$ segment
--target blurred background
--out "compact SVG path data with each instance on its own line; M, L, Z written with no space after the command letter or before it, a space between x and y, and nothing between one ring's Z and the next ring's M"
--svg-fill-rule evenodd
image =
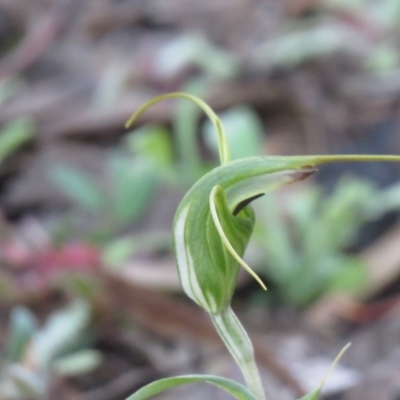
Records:
M0 400L40 399L121 400L151 380L182 373L212 373L242 379L205 315L181 293L172 251L171 226L176 207L189 187L203 174L218 165L215 134L198 108L182 101L166 101L151 108L127 131L123 124L138 107L155 95L177 90L190 92L206 100L224 121L234 158L256 155L278 155L348 153L400 154L399 117L400 93L400 2L396 0L96 0L0 0ZM325 165L314 177L253 202L258 220L246 258L270 288L265 294L249 276L240 274L234 306L253 340L269 398L290 400L317 386L337 353L350 340L353 345L327 381L323 399L335 400L400 400L400 175L400 165L386 163ZM229 399L224 394L205 385L192 385L158 397L162 399Z

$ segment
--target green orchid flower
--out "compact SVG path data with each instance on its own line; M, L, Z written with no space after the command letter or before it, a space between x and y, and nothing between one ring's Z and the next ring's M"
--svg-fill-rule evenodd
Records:
M173 229L175 251L179 276L183 288L186 294L209 314L219 334L243 373L247 386L256 397L261 400L265 399L264 391L256 364L252 345L245 330L230 307L240 266L246 270L265 288L263 282L243 259L244 254L253 230L255 217L250 203L267 192L304 179L316 172L316 166L325 163L345 161L400 161L400 156L356 155L272 157L268 156L249 157L231 161L230 151L222 122L207 104L198 98L185 93L178 92L159 96L144 104L127 122L126 127L130 126L141 113L154 104L165 99L178 98L190 100L202 108L213 124L216 131L221 165L208 173L195 183L182 200L175 215Z

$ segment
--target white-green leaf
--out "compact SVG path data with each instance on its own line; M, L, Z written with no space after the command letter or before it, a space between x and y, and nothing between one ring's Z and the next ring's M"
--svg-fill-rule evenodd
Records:
M21 360L32 337L37 327L36 319L32 313L27 309L23 307L16 307L11 311L10 322L10 328L6 343L5 352L9 360L13 361L17 361Z
M60 358L54 361L53 369L60 375L67 376L74 376L87 373L93 370L99 366L102 360L100 352L95 350L88 349L84 349L69 355Z
M33 345L34 353L37 358L35 361L39 367L47 368L54 359L61 353L67 350L69 346L73 345L89 322L90 316L90 307L86 302L80 301L75 301L64 309L52 313L46 322L45 326L39 331L35 335L33 339Z

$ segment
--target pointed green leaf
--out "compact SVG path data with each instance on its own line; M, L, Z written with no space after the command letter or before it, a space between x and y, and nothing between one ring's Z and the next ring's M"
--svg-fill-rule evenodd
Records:
M320 388L317 389L298 399L299 400L319 400Z
M184 376L179 376L161 379L145 386L129 397L125 400L144 400L149 398L166 390L170 389L190 383L201 382L212 384L226 391L239 400L258 400L246 387L234 381L221 377L210 375L188 375Z
M308 394L304 396L297 400L318 400L319 398L320 393L327 379L338 362L343 355L350 346L352 344L348 343L339 353L326 373L320 384L318 388Z
M1 129L0 134L0 162L12 154L21 146L27 142L32 139L33 135L34 127L33 122L29 119L25 118L21 118L14 121L8 124Z

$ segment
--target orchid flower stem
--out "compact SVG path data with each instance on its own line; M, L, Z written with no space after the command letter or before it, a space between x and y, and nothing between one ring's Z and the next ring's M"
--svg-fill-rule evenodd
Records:
M234 359L240 368L242 372L247 386L259 400L266 400L266 399L259 372L255 360L253 346L244 328L229 305L227 308L216 314L210 314L213 323L218 333Z

